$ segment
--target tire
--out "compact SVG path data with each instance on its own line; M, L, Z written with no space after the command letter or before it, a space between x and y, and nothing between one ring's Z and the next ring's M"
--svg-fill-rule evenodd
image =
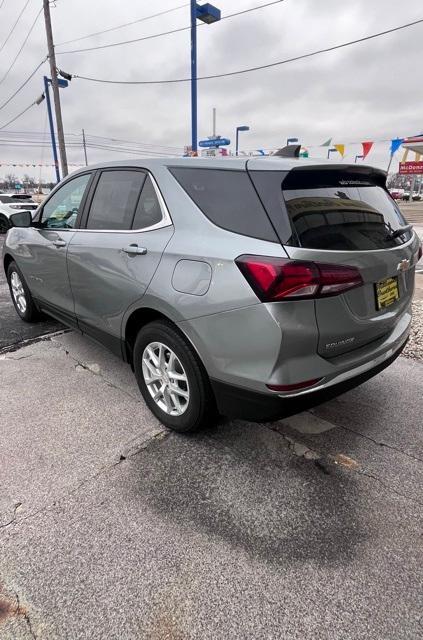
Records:
M12 261L7 270L7 279L12 300L16 311L22 320L29 323L37 321L40 316L22 273L15 262Z
M140 330L135 343L133 354L135 376L142 395L147 405L154 415L166 426L178 432L194 431L214 421L216 414L214 398L208 378L203 366L193 348L170 322L158 320L150 323ZM172 373L179 377L172 377ZM155 400L153 394L158 396Z
M4 214L0 213L0 234L6 234L10 227L10 224L8 219Z

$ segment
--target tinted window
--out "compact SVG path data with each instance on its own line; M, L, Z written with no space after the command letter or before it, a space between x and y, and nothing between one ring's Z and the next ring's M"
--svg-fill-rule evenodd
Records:
M92 174L84 174L66 182L63 186L58 189L46 203L43 208L42 215L42 226L48 228L73 228L75 224L81 202L87 185Z
M130 230L141 189L145 179L145 173L138 171L118 170L114 171L103 171L97 184L90 210L86 227L90 229L119 230Z
M190 197L211 222L222 228L240 234L270 241L277 242L276 235L246 171L221 170L217 169L183 168L170 168L171 172Z
M345 171L326 169L294 170L288 173L259 171L251 172L252 179L272 220L284 244L308 248L346 251L384 249L402 244L411 237L410 231L396 238L392 238L392 233L406 224L399 208L383 187L384 175L378 171L351 168Z
M393 238L391 233L406 223L396 204L380 186L353 187L341 187L336 187L305 190L297 189L283 192L289 217L299 245L308 248L349 251L390 248L402 244L411 237L409 231L403 236Z
M162 218L162 211L150 176L147 176L137 206L132 226L134 230L147 228L160 222Z

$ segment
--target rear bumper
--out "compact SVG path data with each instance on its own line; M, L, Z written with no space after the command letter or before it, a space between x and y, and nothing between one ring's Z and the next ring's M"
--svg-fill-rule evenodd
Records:
M212 379L211 382L219 412L225 416L260 422L275 420L295 414L327 401L365 382L385 369L400 355L408 340L408 334L400 346L389 350L370 362L345 372L310 390L300 392L295 395L285 395L260 393L235 386Z

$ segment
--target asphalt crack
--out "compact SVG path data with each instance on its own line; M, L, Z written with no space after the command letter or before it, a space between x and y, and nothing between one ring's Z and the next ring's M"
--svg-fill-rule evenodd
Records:
M117 385L104 376L101 372L100 368L94 368L94 365L90 365L81 361L77 358L71 354L69 350L59 343L57 343L60 349L64 351L65 355L71 358L75 363L75 369L78 370L78 366L81 369L101 378L108 386L117 390L123 393L133 400L137 402L141 402L141 398L129 392L124 388Z
M374 480L383 486L389 492L420 506L423 506L423 502L407 494L400 492L389 484L385 482L376 475L364 470L357 461L353 460L342 454L331 455L319 450L310 448L305 444L282 432L278 426L264 425L271 431L281 436L288 446L288 450L298 457L302 458L308 461L312 461L318 470L327 475L331 475L330 470L331 466L341 467L346 470Z
M30 634L33 639L33 640L37 640L37 637L32 627L32 625L27 609L21 606L21 605L19 596L17 592L15 592L15 596L17 604L16 613L16 615L21 615L24 619L27 625Z
M9 353L15 352L23 348L40 342L51 341L54 337L68 333L72 330L69 329L66 329L58 331L52 332L47 332L41 335L31 338L23 340L19 340L14 343L1 348L0 349L0 356Z
M89 477L85 478L74 487L65 492L50 504L45 505L34 511L18 519L16 517L16 511L22 504L15 505L13 517L10 521L0 526L0 528L5 529L14 525L18 525L23 524L30 519L42 513L46 513L51 511L59 504L69 497L74 495L90 483L96 480L102 475L112 470L118 466L123 462L131 459L146 449L154 442L165 439L169 435L169 431L163 427L163 429L159 429L141 442L139 442L133 446L133 442L139 438L136 436L124 444L117 460L113 462L104 465L95 473Z
M21 504L23 503L19 502L14 505L14 509L12 519L8 522L0 525L0 529L3 528L7 527L14 523L16 520L16 516L18 509L23 505Z
M395 446L375 439L369 436L344 425L334 423L335 425L348 432L354 433L356 435L360 436L376 445L392 450L418 462L423 462L423 459L418 457L403 450Z

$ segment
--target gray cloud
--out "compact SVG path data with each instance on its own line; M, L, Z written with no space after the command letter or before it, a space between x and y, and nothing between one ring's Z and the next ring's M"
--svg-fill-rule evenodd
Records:
M423 88L419 75L423 25L368 42L272 69L229 78L199 82L199 136L211 134L211 108L218 107L218 132L233 139L237 124L248 124L252 129L241 137L245 149L279 146L290 136L299 137L304 144L318 145L328 138L347 143L369 139L381 140L418 133L423 130L421 111ZM286 0L280 4L198 29L199 74L219 73L282 59L359 37L422 17L421 0L399 3L393 0L358 0L349 4L335 0ZM66 134L79 134L83 126L88 133L161 145L182 146L190 142L190 84L157 86L107 86L74 79L70 87L61 93ZM171 36L99 51L57 56L59 66L73 73L103 78L132 79L176 78L189 76L189 30ZM56 43L181 4L176 0L163 0L160 4L148 2L115 3L98 0L57 0L52 16ZM187 7L174 13L108 34L57 48L76 48L133 38L187 25L190 19ZM0 87L0 102L8 97L45 54L44 24L41 18L10 76ZM32 0L19 27L7 44L0 59L0 77L7 68L20 46L38 10L39 3ZM33 101L42 90L42 75L49 70L47 65L0 114L0 126ZM0 161L39 163L50 161L50 150L10 148L0 141ZM34 108L4 131L44 131L45 105ZM0 44L4 39L25 0L6 0L0 14ZM258 4L262 0L216 0L224 15ZM371 164L387 167L389 142L376 144L368 160ZM89 156L92 161L126 157L122 154L90 149ZM69 148L70 162L82 162L82 149ZM346 161L351 161L361 146L348 144ZM310 146L311 154L322 158L326 150ZM0 131L0 140L11 136Z

